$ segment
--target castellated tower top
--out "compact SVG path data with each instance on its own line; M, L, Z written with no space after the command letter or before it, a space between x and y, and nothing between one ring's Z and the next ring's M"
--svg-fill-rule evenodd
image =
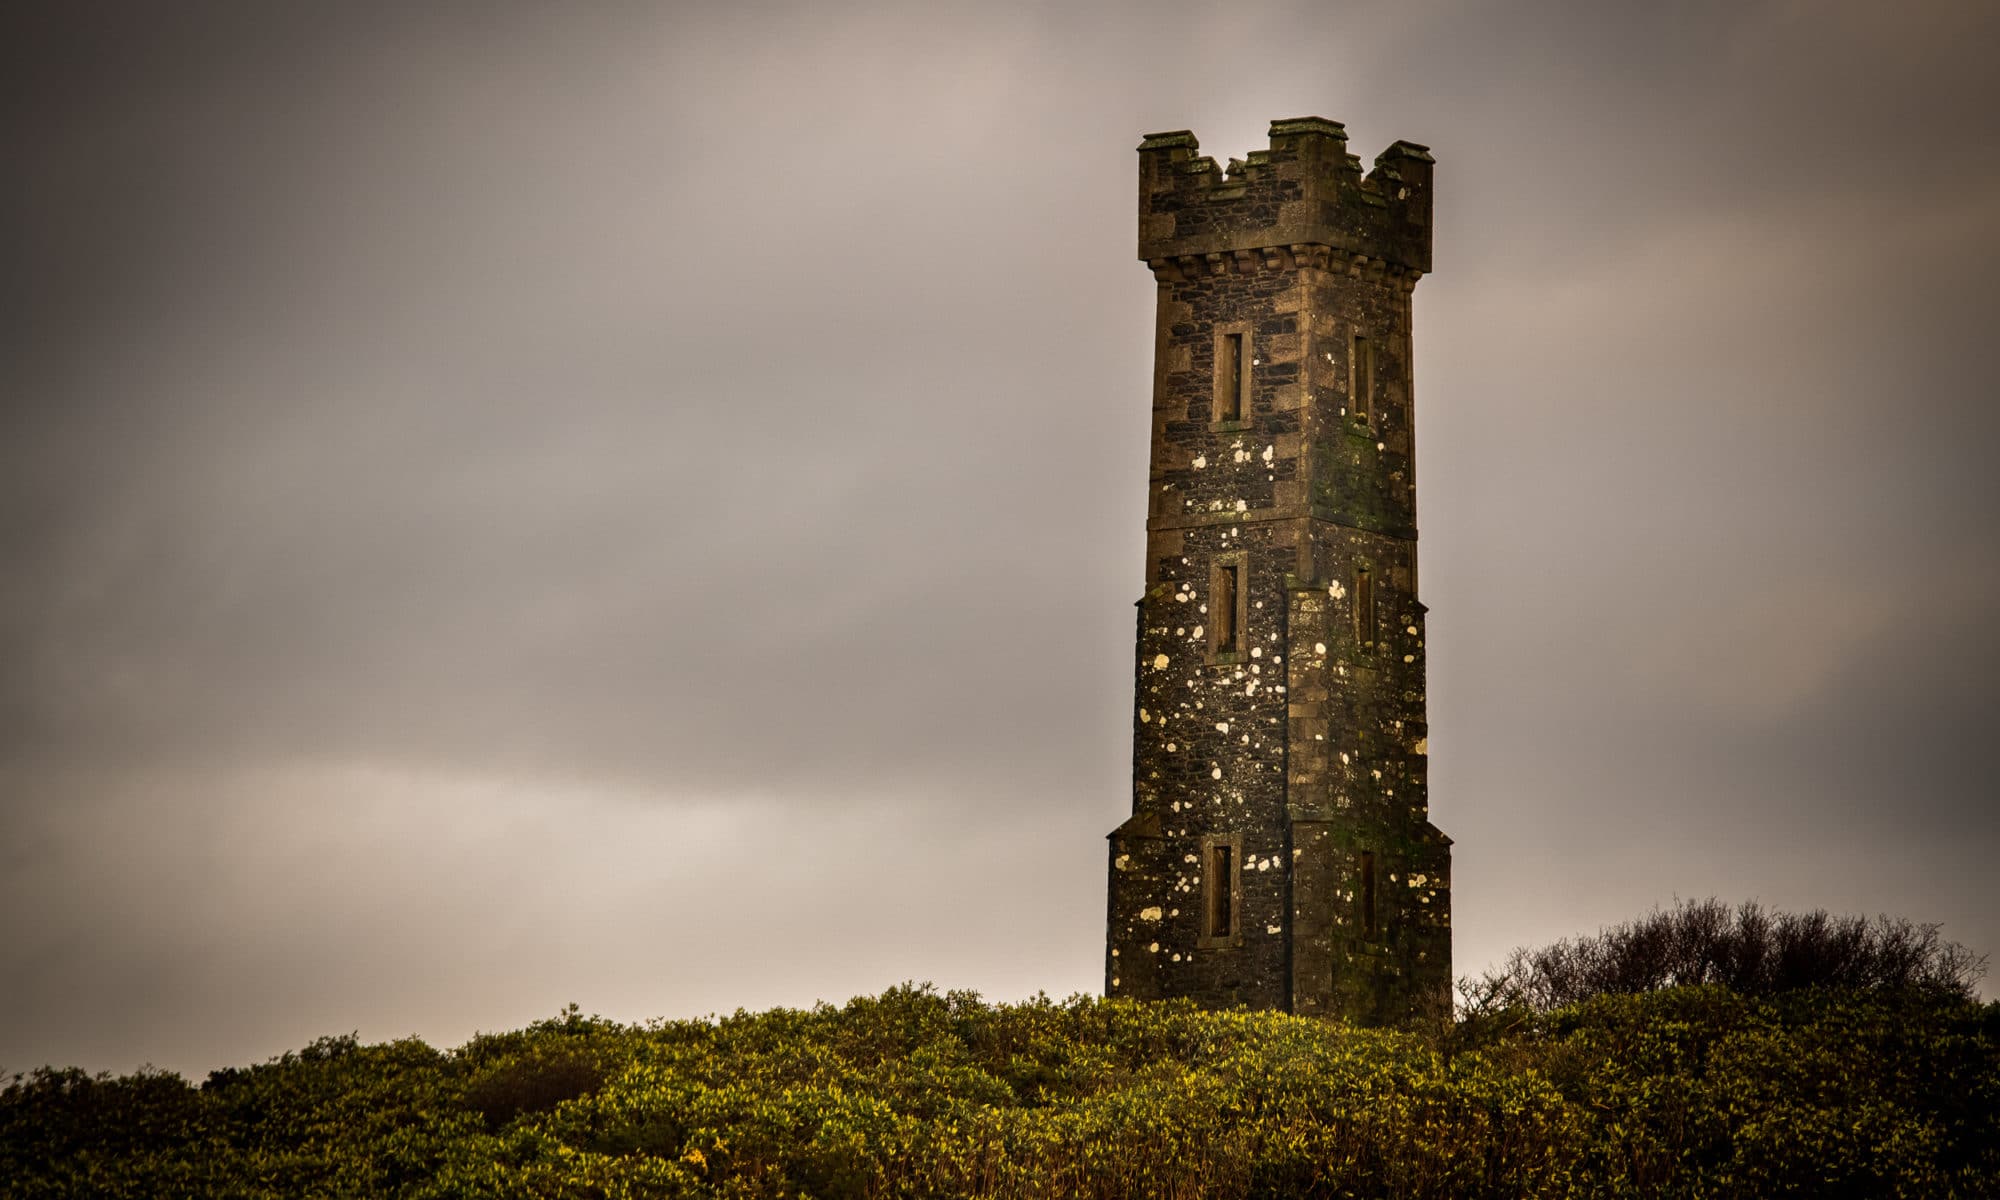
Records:
M1398 140L1377 156L1373 170L1364 176L1358 158L1348 153L1344 125L1317 116L1273 121L1269 147L1230 162L1226 173L1211 157L1200 155L1197 139L1187 130L1147 135L1140 145L1139 256L1157 271L1177 262L1184 273L1194 266L1190 259L1208 260L1213 267L1220 256L1304 255L1306 251L1393 276L1417 277L1431 270L1432 157L1425 146Z

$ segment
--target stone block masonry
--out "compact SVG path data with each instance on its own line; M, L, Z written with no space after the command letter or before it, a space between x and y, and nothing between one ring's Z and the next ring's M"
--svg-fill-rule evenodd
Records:
M1430 264L1432 158L1422 145L1395 142L1364 176L1338 122L1308 118L1273 122L1269 146L1221 170L1187 131L1150 135L1140 144L1139 253L1158 283L1145 588L1137 610L1132 816L1110 835L1106 994L1337 1015L1375 1024L1450 1005L1449 840L1427 819L1424 607L1418 598L1410 295Z

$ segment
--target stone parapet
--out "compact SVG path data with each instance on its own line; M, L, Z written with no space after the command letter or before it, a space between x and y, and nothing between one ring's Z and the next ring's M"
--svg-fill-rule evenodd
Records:
M1348 153L1346 131L1340 123L1316 117L1273 121L1269 145L1223 167L1202 154L1191 131L1150 134L1140 144L1138 256L1158 270L1245 270L1253 259L1278 250L1301 258L1325 250L1328 257L1362 270L1385 270L1398 277L1428 273L1431 265L1431 195L1433 160L1425 146L1398 140L1376 157L1373 170L1363 175L1358 158Z

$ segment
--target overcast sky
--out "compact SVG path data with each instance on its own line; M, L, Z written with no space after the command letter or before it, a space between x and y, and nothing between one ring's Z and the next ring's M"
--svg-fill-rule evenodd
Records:
M1190 127L1219 159L1262 146L1270 119L1316 114L1344 121L1363 159L1405 137L1438 157L1436 271L1415 294L1420 513L1430 644L1433 819L1454 837L1458 972L1688 896L1914 917L1981 952L1998 952L2000 369L2000 8L1950 2L1181 4L64 5L7 17L0 453L0 1067L208 1068L257 1061L329 1032L455 1043L579 1005L625 1021L840 999L915 978L1007 999L1101 988L1106 832L1129 812L1132 604L1141 590L1154 285L1134 256L1137 140Z

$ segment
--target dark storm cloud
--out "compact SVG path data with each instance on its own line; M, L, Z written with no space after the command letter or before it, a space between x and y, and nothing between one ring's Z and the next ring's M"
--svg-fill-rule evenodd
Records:
M2000 262L2000 136L1984 52L1998 31L1987 5L1437 5L1359 6L457 8L204 6L14 18L7 121L23 184L8 195L8 404L0 426L0 837L13 987L0 1002L0 1058L199 1066L275 1051L330 1028L457 1038L578 1000L629 1017L834 996L915 975L1010 994L1096 985L1103 833L1125 811L1132 602L1140 579L1151 287L1132 255L1132 146L1141 132L1191 125L1219 158L1260 145L1266 120L1316 111L1346 121L1363 156L1406 136L1440 155L1438 272L1416 300L1436 818L1456 838L1460 969L1474 971L1511 945L1623 918L1678 891L1934 918L1982 951L2000 944L1990 884L1997 607L1992 327ZM858 914L908 910L892 928L852 937Z
M23 706L46 725L36 740L98 739L107 720L144 752L323 752L353 744L411 754L554 756L560 769L742 773L863 758L868 776L910 765L958 767L1003 739L960 732L1000 719L1033 725L1037 684L999 682L945 709L930 696L940 678L1002 675L1030 636L1061 658L1108 639L1038 634L1060 597L1009 580L1053 545L1110 539L1109 513L1068 517L1069 498L1022 475L1085 476L1095 459L1071 432L1107 430L1104 415L1070 413L1041 370L1077 313L1030 271L1037 251L979 262L974 245L1036 245L1055 196L1018 187L1027 131L983 145L968 164L962 135L905 118L896 96L864 97L830 121L753 100L760 88L834 81L843 43L711 80L668 29L622 66L670 81L592 85L580 63L458 84L450 63L404 48L372 83L404 91L395 123L288 142L258 165L296 185L217 218L233 232L269 228L245 274L173 266L187 299L150 308L124 334L125 378L55 402L132 406L147 427L66 447L108 490L26 552L88 559L44 574L97 583L90 595L50 595L31 642L44 666ZM934 56L909 82L980 105L1008 102L1010 72ZM996 212L963 214L967 183L993 190ZM1102 392L1122 383L1100 366L1071 377ZM1020 523L978 525L994 509L1023 512ZM222 187L196 163L184 188ZM116 659L122 695L105 685L102 657ZM304 96L307 124L336 102ZM691 94L708 94L700 122L685 119ZM62 706L61 684L94 689Z

